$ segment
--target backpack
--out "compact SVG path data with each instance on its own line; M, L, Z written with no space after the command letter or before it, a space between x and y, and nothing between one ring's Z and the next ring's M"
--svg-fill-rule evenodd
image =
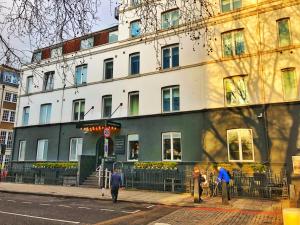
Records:
M226 170L228 175L231 180L232 178L232 177L231 173L227 170Z

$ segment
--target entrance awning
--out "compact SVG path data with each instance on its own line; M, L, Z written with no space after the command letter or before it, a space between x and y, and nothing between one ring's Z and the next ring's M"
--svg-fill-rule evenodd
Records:
M112 132L117 132L120 130L121 126L121 124L119 123L107 120L99 120L97 121L83 121L79 122L76 124L76 128L78 128L85 132L94 132L99 133L99 132L103 133L104 129L108 129L107 128Z

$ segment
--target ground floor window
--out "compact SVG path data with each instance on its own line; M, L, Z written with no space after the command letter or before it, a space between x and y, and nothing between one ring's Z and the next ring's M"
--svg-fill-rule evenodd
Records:
M25 159L25 153L26 145L26 141L22 140L24 141L20 141L19 144L19 151L18 160L20 161L24 161Z
M70 141L70 150L69 161L78 161L78 155L81 155L82 153L82 147L83 139L81 138L71 138Z
M137 134L130 134L132 135L128 135L128 145L127 157L128 161L136 161L138 160L139 152L139 135Z
M181 133L179 132L171 132L167 133L163 133L162 136L162 144L163 156L163 160L180 161L181 159Z
M227 137L228 151L228 155L229 161L234 161L253 162L254 160L253 137L252 133L252 129L230 129L232 130L227 130Z
M42 140L38 140L37 150L36 161L47 161L48 145L48 140L46 139L40 139Z

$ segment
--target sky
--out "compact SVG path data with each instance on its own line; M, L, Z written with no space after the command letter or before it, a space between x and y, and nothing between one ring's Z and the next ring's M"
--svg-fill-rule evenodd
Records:
M116 5L116 1L118 0L100 0L101 2L101 6L97 15L98 19L99 17L99 22L93 26L91 33L92 32L100 30L111 27L118 24L118 22L114 17L114 8ZM32 51L34 50L28 39L24 39L20 40L19 38L10 38L9 42L10 46L25 54L26 56L26 61L30 60L31 59ZM9 8L12 4L12 0L0 0L0 4L4 6ZM1 30L1 34L5 36L7 36L5 30ZM0 13L0 22L3 21L3 16L1 12ZM41 47L45 47L47 46L43 46Z

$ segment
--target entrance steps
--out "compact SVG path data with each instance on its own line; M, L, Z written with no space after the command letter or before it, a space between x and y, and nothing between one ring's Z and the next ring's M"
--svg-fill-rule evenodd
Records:
M90 176L86 178L86 179L80 186L80 187L87 188L99 188L98 183L99 178L96 176L97 172L93 172Z

